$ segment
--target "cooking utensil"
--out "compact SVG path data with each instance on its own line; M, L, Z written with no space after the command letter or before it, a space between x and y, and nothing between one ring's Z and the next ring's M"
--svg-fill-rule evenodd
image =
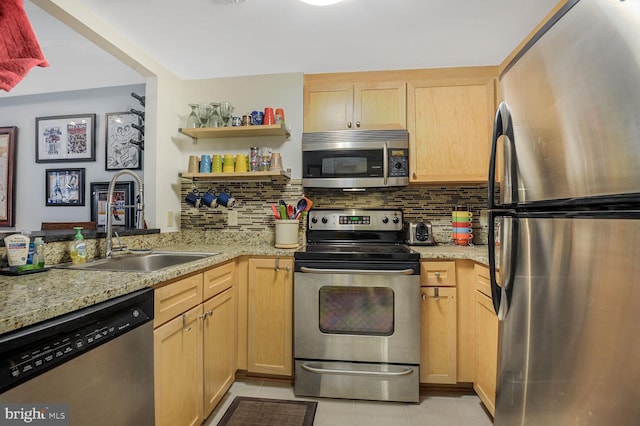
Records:
M292 205L287 205L287 218L289 219L293 219L295 215L294 209Z
M274 216L275 219L277 220L281 219L280 214L278 210L275 205L276 204L272 204L271 206Z

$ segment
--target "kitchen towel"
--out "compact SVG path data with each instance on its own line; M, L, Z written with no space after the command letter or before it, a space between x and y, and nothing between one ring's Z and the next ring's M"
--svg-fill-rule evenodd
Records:
M9 91L22 80L31 69L36 66L45 67L49 65L44 56L23 6L23 0L0 0L0 89Z

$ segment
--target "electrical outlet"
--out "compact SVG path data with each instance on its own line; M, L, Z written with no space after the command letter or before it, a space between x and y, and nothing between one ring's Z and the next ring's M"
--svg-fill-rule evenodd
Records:
M238 225L237 212L238 211L234 210L230 209L229 211L228 209L228 226L236 226Z
M172 227L174 226L174 219L175 221L174 212L172 211L168 211L167 214L167 227L171 228Z

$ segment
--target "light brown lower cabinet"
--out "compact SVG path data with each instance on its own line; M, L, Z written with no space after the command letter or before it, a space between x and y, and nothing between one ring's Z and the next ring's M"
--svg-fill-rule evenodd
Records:
M233 382L236 368L236 307L234 268L227 264L156 288L155 298L156 312L159 307L164 307L156 317L154 336L155 403L156 425L180 426L185 425L200 425L216 406ZM207 299L203 298L205 282L216 280L227 284L215 286L217 292ZM224 268L223 273L216 268ZM193 294L200 294L199 299Z
M421 295L422 299L421 308L421 344L420 383L426 383L453 384L457 383L457 306L456 297L457 289L453 287L421 287Z
M457 384L457 298L455 261L421 261L421 346L420 383L445 384Z
M475 293L476 301L475 315L476 331L476 364L474 384L474 389L490 413L494 416L495 408L496 385L497 375L498 345L499 322L493 306L489 281L489 269L482 265L475 265L474 269L476 274L476 289Z
M293 258L249 258L248 263L247 327L247 372L287 376L292 376L292 362L293 352L292 348L293 280Z
M202 382L203 356L202 323L201 318L203 309L201 304L195 307L154 330L154 365L156 425L200 425L203 421L203 389Z

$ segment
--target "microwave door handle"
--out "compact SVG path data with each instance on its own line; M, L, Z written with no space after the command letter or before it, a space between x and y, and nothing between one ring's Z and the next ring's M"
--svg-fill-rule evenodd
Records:
M387 186L388 182L388 174L389 176L388 169L389 166L388 161L388 142L384 142L383 149L383 170L384 182L384 186Z

